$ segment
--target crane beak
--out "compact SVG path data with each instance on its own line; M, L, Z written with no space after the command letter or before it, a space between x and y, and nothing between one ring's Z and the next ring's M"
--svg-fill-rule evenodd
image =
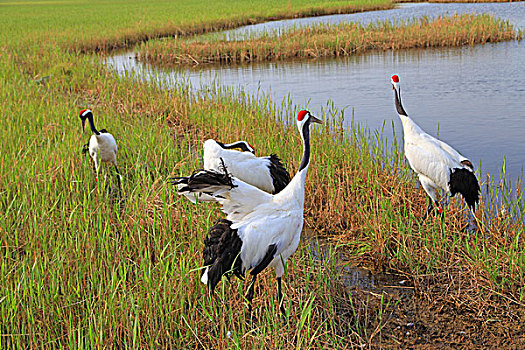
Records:
M311 116L311 122L317 123L319 124L323 124L322 120L319 119L312 115Z
M82 125L83 133L85 130L85 123L86 119L82 119Z

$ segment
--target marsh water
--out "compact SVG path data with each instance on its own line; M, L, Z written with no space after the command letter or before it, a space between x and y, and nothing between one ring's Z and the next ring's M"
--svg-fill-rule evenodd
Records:
M378 130L386 123L385 133L387 138L392 138L392 122L398 136L403 132L394 108L390 79L392 73L400 76L403 95L403 103L408 113L423 129L450 144L472 160L483 176L487 173L498 179L505 158L507 177L515 180L522 173L525 160L525 43L514 41L458 48L374 52L341 59L310 60L185 69L167 69L155 67L136 61L133 52L112 56L106 61L122 74L127 74L131 71L146 79L167 82L185 81L195 88L212 84L242 89L249 93L267 93L276 104L287 98L315 113L320 113L330 104L347 110L345 124L349 127L352 111L356 121ZM242 28L218 34L226 40L242 40L245 36L258 35L265 32L318 23L336 23L352 21L367 22L416 18L458 13L489 13L508 20L518 28L525 29L525 2L516 3L438 4L421 3L400 5L397 9L345 15L339 15L271 22Z
M324 266L326 273L336 277L348 288L355 290L411 296L414 288L410 286L406 276L389 272L384 272L372 271L366 268L354 266L351 259L345 254L344 249L342 249L329 240L317 235L315 231L305 229L302 239L308 251L316 262Z

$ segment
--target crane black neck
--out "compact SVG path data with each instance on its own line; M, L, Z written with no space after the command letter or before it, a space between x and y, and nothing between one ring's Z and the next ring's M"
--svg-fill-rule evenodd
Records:
M92 113L88 113L87 119L88 119L90 126L90 127L92 131L95 135L100 135L100 133L96 128L94 122L93 115Z
M252 152L250 148L249 149L245 141L240 141L228 144L225 144L221 142L217 141L215 142L224 149L233 149L238 148L240 149L244 152Z
M299 171L300 171L304 169L309 165L310 157L310 128L311 120L309 119L303 124L301 133L303 140L303 157L299 167Z
M408 116L402 105L401 98L401 94L399 86L398 88L394 88L395 94L395 103L398 114L404 116Z

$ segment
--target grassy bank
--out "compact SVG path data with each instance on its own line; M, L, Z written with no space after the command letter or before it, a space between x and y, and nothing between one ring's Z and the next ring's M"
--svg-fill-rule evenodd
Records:
M259 154L278 153L292 173L300 159L300 139L294 126L288 128L272 118L291 120L299 106L277 107L263 97L246 99L238 94L215 89L190 96L184 84L168 92L129 77L121 79L104 67L100 56L78 54L77 49L126 46L129 31L154 33L173 9L171 2L154 2L147 19L138 14L139 3L32 3L11 5L1 2L2 42L0 60L0 128L4 131L0 151L0 336L1 348L93 348L97 347L162 348L235 348L346 348L384 344L389 347L415 344L417 337L396 338L384 328L396 322L395 310L401 302L390 295L350 293L332 273L333 265L321 265L304 245L289 261L283 283L289 323L279 322L275 282L270 272L262 276L254 301L254 319L249 319L241 298L247 287L243 282L222 283L213 297L199 281L203 235L220 214L215 206L195 206L174 195L165 178L173 174L187 174L201 164L195 156L207 136L225 140L246 139L256 146ZM407 274L408 286L424 297L413 302L475 311L476 328L468 328L465 336L489 337L496 334L505 346L520 337L521 325L499 328L488 320L498 319L506 326L521 312L524 263L523 225L510 218L524 207L509 208L508 215L477 213L485 231L475 236L462 232L463 212L459 205L451 204L444 229L438 219L419 225L425 199L399 153L387 153L373 132L356 127L346 136L337 123L316 130L312 137L312 163L307 182L306 218L308 226L344 239L344 249L355 260L381 270L402 270ZM120 199L110 168L104 165L100 182L96 184L89 162L80 153L89 133L82 134L78 111L86 107L93 109L97 125L114 133L119 145L119 167L123 175L123 195ZM248 3L217 2L231 11L210 14L227 20L245 11L245 17L261 15L259 7L273 6L283 12L288 4L261 2ZM173 22L189 29L194 20L175 12ZM181 2L197 13L208 13L208 4ZM315 3L292 1L290 7L306 10ZM215 18L197 17L205 25ZM51 75L43 83L36 78ZM435 292L436 286L452 286Z
M284 60L294 58L299 59L346 56L374 50L439 47L450 47L511 40L520 37L508 22L485 15L466 15L442 16L432 20L427 18L393 23L389 21L370 24L345 23L338 25L320 25L289 30L276 37L275 35L266 35L262 37L243 41L210 41L202 42L173 39L174 40L150 41L142 46L138 58L149 63L194 65L206 63L233 63Z
M264 275L257 290L253 320L246 314L242 299L245 283L222 284L213 297L198 280L203 236L220 214L214 206L194 206L175 195L165 182L171 173L188 173L199 165L190 154L213 130L211 123L203 133L204 116L209 115L241 125L249 110L250 116L265 110L263 105L248 105L226 95L218 105L217 96L191 105L182 88L170 93L108 74L102 66L80 59L70 66L72 79L65 84L55 76L46 84L36 84L11 64L2 74L0 95L5 116L0 123L7 136L2 146L1 175L1 280L0 325L2 348L56 347L91 348L98 346L117 347L196 347L217 348L265 346L270 347L345 347L348 343L367 343L367 336L355 327L363 322L356 315L366 313L366 302L353 299L335 278L325 275L307 250L300 250L289 265L284 288L290 320L288 324L280 322L275 296L275 282L270 273ZM89 162L79 151L89 135L81 133L77 110L86 104L93 108L98 125L109 129L119 140L119 164L123 177L123 197L119 198L113 174L104 166L100 182L96 184ZM366 327L376 327L380 322L373 310ZM337 315L336 310L340 307L353 312ZM260 142L261 152L269 146ZM266 119L274 128L279 125Z
M170 1L166 0L158 0L148 1L147 6L140 0L108 2L101 0L87 2L73 1L61 3L41 1L0 1L0 8L2 12L2 32L0 36L2 42L27 48L40 42L45 44L52 43L60 45L65 49L87 52L109 50L121 47L127 47L144 40L166 36L182 36L232 28L264 21L291 18L343 13L350 13L390 8L394 6L390 0L355 0L351 1L331 0L314 1L308 0L296 0L284 2L276 0L260 1L253 3L240 0L199 3L191 0Z
M416 3L420 2L441 3L479 3L498 2L519 2L524 0L399 0L398 3Z

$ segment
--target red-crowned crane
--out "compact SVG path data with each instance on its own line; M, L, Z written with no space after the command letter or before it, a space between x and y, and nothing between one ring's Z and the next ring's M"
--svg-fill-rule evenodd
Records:
M298 112L297 123L303 142L303 156L298 171L289 184L278 194L272 195L230 175L226 166L222 171L204 170L198 171L188 177L180 177L173 183L178 185L179 194L192 193L204 193L213 197L222 205L222 209L228 217L219 221L210 229L204 243L203 255L205 268L200 280L213 291L223 275L232 273L242 279L246 271L250 270L252 278L246 297L251 312L254 286L258 274L267 267L274 267L278 286L278 298L281 312L285 315L285 310L282 302L281 279L284 272L284 263L297 250L303 225L305 182L310 159L310 126L312 122L321 124L321 121L305 110Z
M266 192L273 194L279 193L287 186L290 181L290 175L281 162L277 155L273 154L265 157L256 157L254 154L254 149L247 141L239 141L229 144L224 144L215 140L209 139L203 144L204 153L203 157L205 170L219 170L223 161L231 175ZM240 148L242 152L235 150L235 148Z
M102 162L112 163L116 170L119 188L120 188L121 176L117 166L117 156L118 148L114 137L105 129L97 130L94 123L92 110L84 109L80 111L79 116L82 122L83 131L84 131L86 119L88 121L93 134L88 143L84 146L83 153L89 152L90 157L93 159L95 167L96 176L96 180L98 183L98 175L101 163Z
M399 79L398 75L392 75L391 80L394 92L395 106L401 120L404 132L404 149L405 155L411 167L417 174L421 184L429 197L429 203L424 218L432 211L434 202L440 214L444 211L439 204L436 190L441 189L451 196L460 193L472 211L479 200L480 187L474 172L474 168L471 162L447 144L425 133L407 114L403 107L401 100L401 90L399 84Z

